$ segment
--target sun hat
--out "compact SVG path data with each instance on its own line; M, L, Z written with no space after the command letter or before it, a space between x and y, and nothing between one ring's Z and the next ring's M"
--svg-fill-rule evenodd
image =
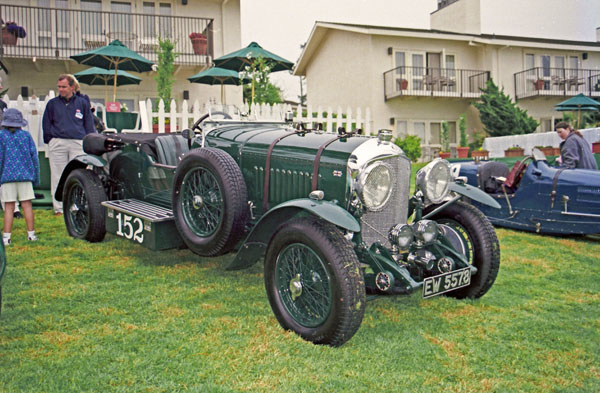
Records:
M27 121L23 118L22 113L18 110L14 108L7 108L3 113L2 121L0 126L5 127L23 127L27 125Z

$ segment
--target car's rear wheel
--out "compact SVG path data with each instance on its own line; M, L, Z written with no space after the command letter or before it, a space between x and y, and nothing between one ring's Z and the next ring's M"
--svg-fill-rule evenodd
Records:
M365 285L359 262L351 243L345 238L339 229L331 224L313 217L295 219L280 226L269 243L265 260L264 275L266 290L271 307L278 321L283 328L293 331L305 339L314 343L340 346L350 339L358 329L362 321L365 307Z
M98 242L103 240L106 234L105 219L105 208L100 204L108 199L102 183L98 176L94 173L85 169L75 169L68 175L63 191L63 202L64 218L67 230L70 236L81 239L85 239L91 242Z
M470 285L448 293L447 295L458 298L478 298L484 295L493 284L499 271L500 259L500 252L499 243L494 228L486 217L477 208L463 202L455 202L432 217L437 223L446 226L451 233L455 249L465 255L470 264L474 265L478 270L477 274L472 276ZM424 210L425 214L435 209L438 205L431 205Z
M173 195L173 209L177 228L187 246L194 252L203 256L212 256L222 254L231 250L243 236L248 215L246 186L240 169L232 157L222 150L210 148L201 148L186 154L179 164L175 173Z

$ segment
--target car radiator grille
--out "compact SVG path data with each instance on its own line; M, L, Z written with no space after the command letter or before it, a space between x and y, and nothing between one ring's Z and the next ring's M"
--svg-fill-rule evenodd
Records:
M390 165L393 171L393 177L396 181L392 194L388 202L381 211L367 211L361 218L361 228L362 238L365 243L370 246L374 242L378 241L387 247L391 246L388 237L388 233L391 227L399 223L406 223L407 219L409 194L410 190L410 177L411 169L409 160L401 156L395 156L386 160L386 163Z

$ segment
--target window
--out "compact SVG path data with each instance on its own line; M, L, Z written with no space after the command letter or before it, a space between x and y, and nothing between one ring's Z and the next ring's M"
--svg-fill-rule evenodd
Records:
M407 133L407 122L406 120L402 120L396 119L396 123L395 121L396 126L395 131L395 135L393 135L397 138L403 139L406 137Z
M432 122L430 125L430 144L441 144L441 123L437 122Z
M128 37L122 38L128 33L132 33L131 14L132 10L131 3L127 2L119 2L113 1L111 3L110 28L110 32L116 36L110 38L118 39L121 34L121 40L127 40Z
M525 69L528 70L533 69L535 66L535 59L534 54L525 54Z
M81 22L82 32L84 36L84 43L87 47L93 41L98 41L98 45L100 46L104 44L104 39L101 16L102 4L100 0L81 0Z
M426 144L427 144L427 142L425 136L425 123L423 122L416 122L414 123L413 124L413 135L414 135L418 136L421 140L421 145Z
M38 9L38 35L39 45L43 47L69 48L69 31L68 4L68 0L54 0L54 3L50 0L38 0L38 6L43 9ZM47 9L52 7L59 8L59 10L53 10ZM56 33L53 38L54 33Z
M143 16L143 29L144 37L150 37L154 38L156 35L155 16L149 16L155 14L155 4L152 2L143 2L143 13L148 15Z
M159 14L161 15L159 18L159 30L161 37L166 38L172 38L172 31L171 8L171 4L167 3L159 3Z

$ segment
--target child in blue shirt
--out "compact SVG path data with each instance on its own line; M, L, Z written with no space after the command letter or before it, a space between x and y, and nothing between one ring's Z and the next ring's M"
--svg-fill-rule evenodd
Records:
M38 241L34 228L34 217L31 200L35 199L33 185L39 184L39 164L37 151L34 141L29 133L21 128L28 124L19 110L13 108L5 109L0 126L0 174L1 194L0 199L5 202L3 244L8 246L11 241L11 233L14 215L14 208L16 201L20 201L25 218L29 241Z

